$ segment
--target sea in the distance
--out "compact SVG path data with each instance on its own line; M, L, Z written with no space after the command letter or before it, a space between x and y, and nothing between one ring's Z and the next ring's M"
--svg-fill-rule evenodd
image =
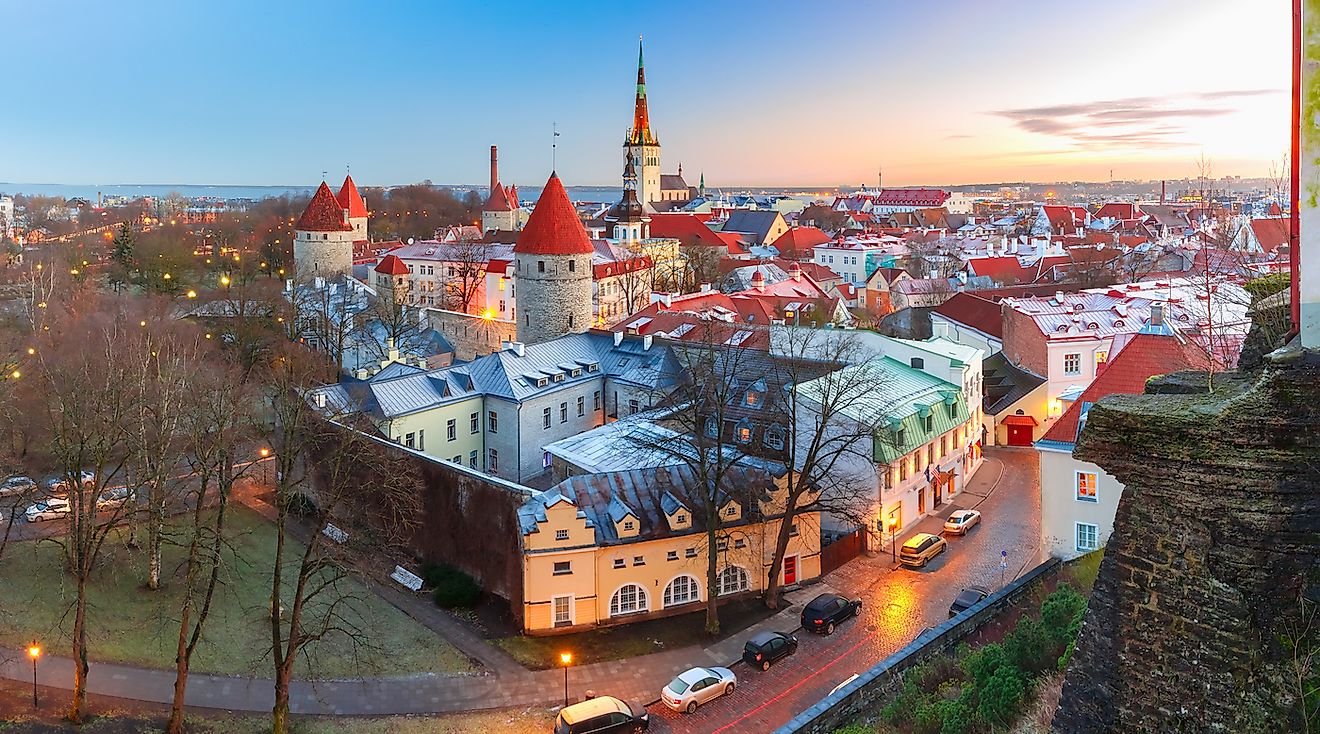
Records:
M175 193L187 198L208 197L223 200L255 200L287 194L309 196L314 192L316 186L247 186L160 184L116 184L98 185L36 184L0 182L0 194L19 194L81 198L95 203L99 194L105 198L122 197L165 197ZM566 188L573 200L583 202L613 202L621 198L621 187L591 187L571 186ZM486 185L436 185L440 188L449 188L460 196L474 189L485 197ZM520 199L534 202L542 187L524 186L519 188Z

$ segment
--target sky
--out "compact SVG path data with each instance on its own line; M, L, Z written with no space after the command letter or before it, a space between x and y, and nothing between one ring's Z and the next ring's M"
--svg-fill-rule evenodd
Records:
M1289 0L1110 0L1100 3L977 0L726 3L389 1L51 2L0 0L0 15L9 29L0 50L8 103L0 121L0 182L84 184L137 183L299 185L340 179L349 167L359 185L486 182L490 144L499 145L503 182L540 186L553 166L568 185L615 185L622 174L622 140L632 118L638 36L644 36L651 125L661 141L664 173L682 169L692 185L702 172L711 187L874 185L881 170L885 186L987 182L1191 178L1202 155L1218 175L1265 176L1288 146Z

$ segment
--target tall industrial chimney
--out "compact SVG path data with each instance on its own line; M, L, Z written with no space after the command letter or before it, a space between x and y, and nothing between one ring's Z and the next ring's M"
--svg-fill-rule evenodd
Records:
M490 148L490 181L489 192L492 196L499 181L498 176L497 151L497 146L493 145Z
M1160 204L1163 205L1166 203L1166 186L1167 182L1163 180L1161 182L1161 187Z

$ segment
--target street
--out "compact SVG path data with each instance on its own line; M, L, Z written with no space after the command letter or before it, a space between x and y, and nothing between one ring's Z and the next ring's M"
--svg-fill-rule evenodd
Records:
M956 509L979 509L984 520L964 537L948 537L949 549L921 570L894 569L890 552L857 558L826 576L819 586L849 597L861 597L864 603L858 618L844 623L829 638L798 630L799 650L764 673L740 664L733 667L739 681L733 695L710 702L692 715L675 713L659 703L652 705L652 732L700 732L771 731L815 703L851 676L862 672L907 644L925 628L948 619L948 606L963 587L977 584L993 590L1001 586L1000 551L1007 551L1008 570L1002 574L1005 583L1040 561L1037 453L1030 449L989 449L985 463L965 491L939 509L939 519L932 517L912 528L910 532L937 532L943 517Z

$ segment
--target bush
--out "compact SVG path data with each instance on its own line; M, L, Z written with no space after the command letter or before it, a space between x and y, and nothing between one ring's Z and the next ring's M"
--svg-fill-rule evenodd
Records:
M853 723L841 728L835 729L832 734L874 734L874 729L865 725L858 723Z
M996 671L1001 667L1008 664L1008 657L1002 645L998 643L989 643L967 654L962 663L963 668L967 674L975 682L977 690L983 688Z
M915 712L915 731L919 734L963 734L971 730L974 717L971 710L959 700L938 700L924 705Z
M1059 645L1065 645L1075 638L1077 628L1087 608L1087 600L1067 584L1060 584L1055 591L1046 598L1041 607L1041 623L1052 639Z
M1251 297L1253 304L1289 288L1291 284L1291 273L1278 273L1264 276L1247 281L1243 286Z
M434 599L436 604L443 608L466 608L474 606L481 597L482 590L473 578L460 570L447 565L429 564L423 568L423 577L427 584L434 589Z
M998 668L981 689L976 713L981 720L992 725L1009 723L1019 710L1026 692L1026 685L1020 672L1013 667L1005 665Z
M287 501L287 508L288 512L296 516L305 517L315 517L318 513L318 509L316 504L310 497L303 493L299 492L295 492L288 496Z
M1018 621L1012 633L1005 639L1004 646L1009 663L1021 671L1033 677L1055 668L1062 645L1047 630L1044 624L1029 617L1022 617Z

